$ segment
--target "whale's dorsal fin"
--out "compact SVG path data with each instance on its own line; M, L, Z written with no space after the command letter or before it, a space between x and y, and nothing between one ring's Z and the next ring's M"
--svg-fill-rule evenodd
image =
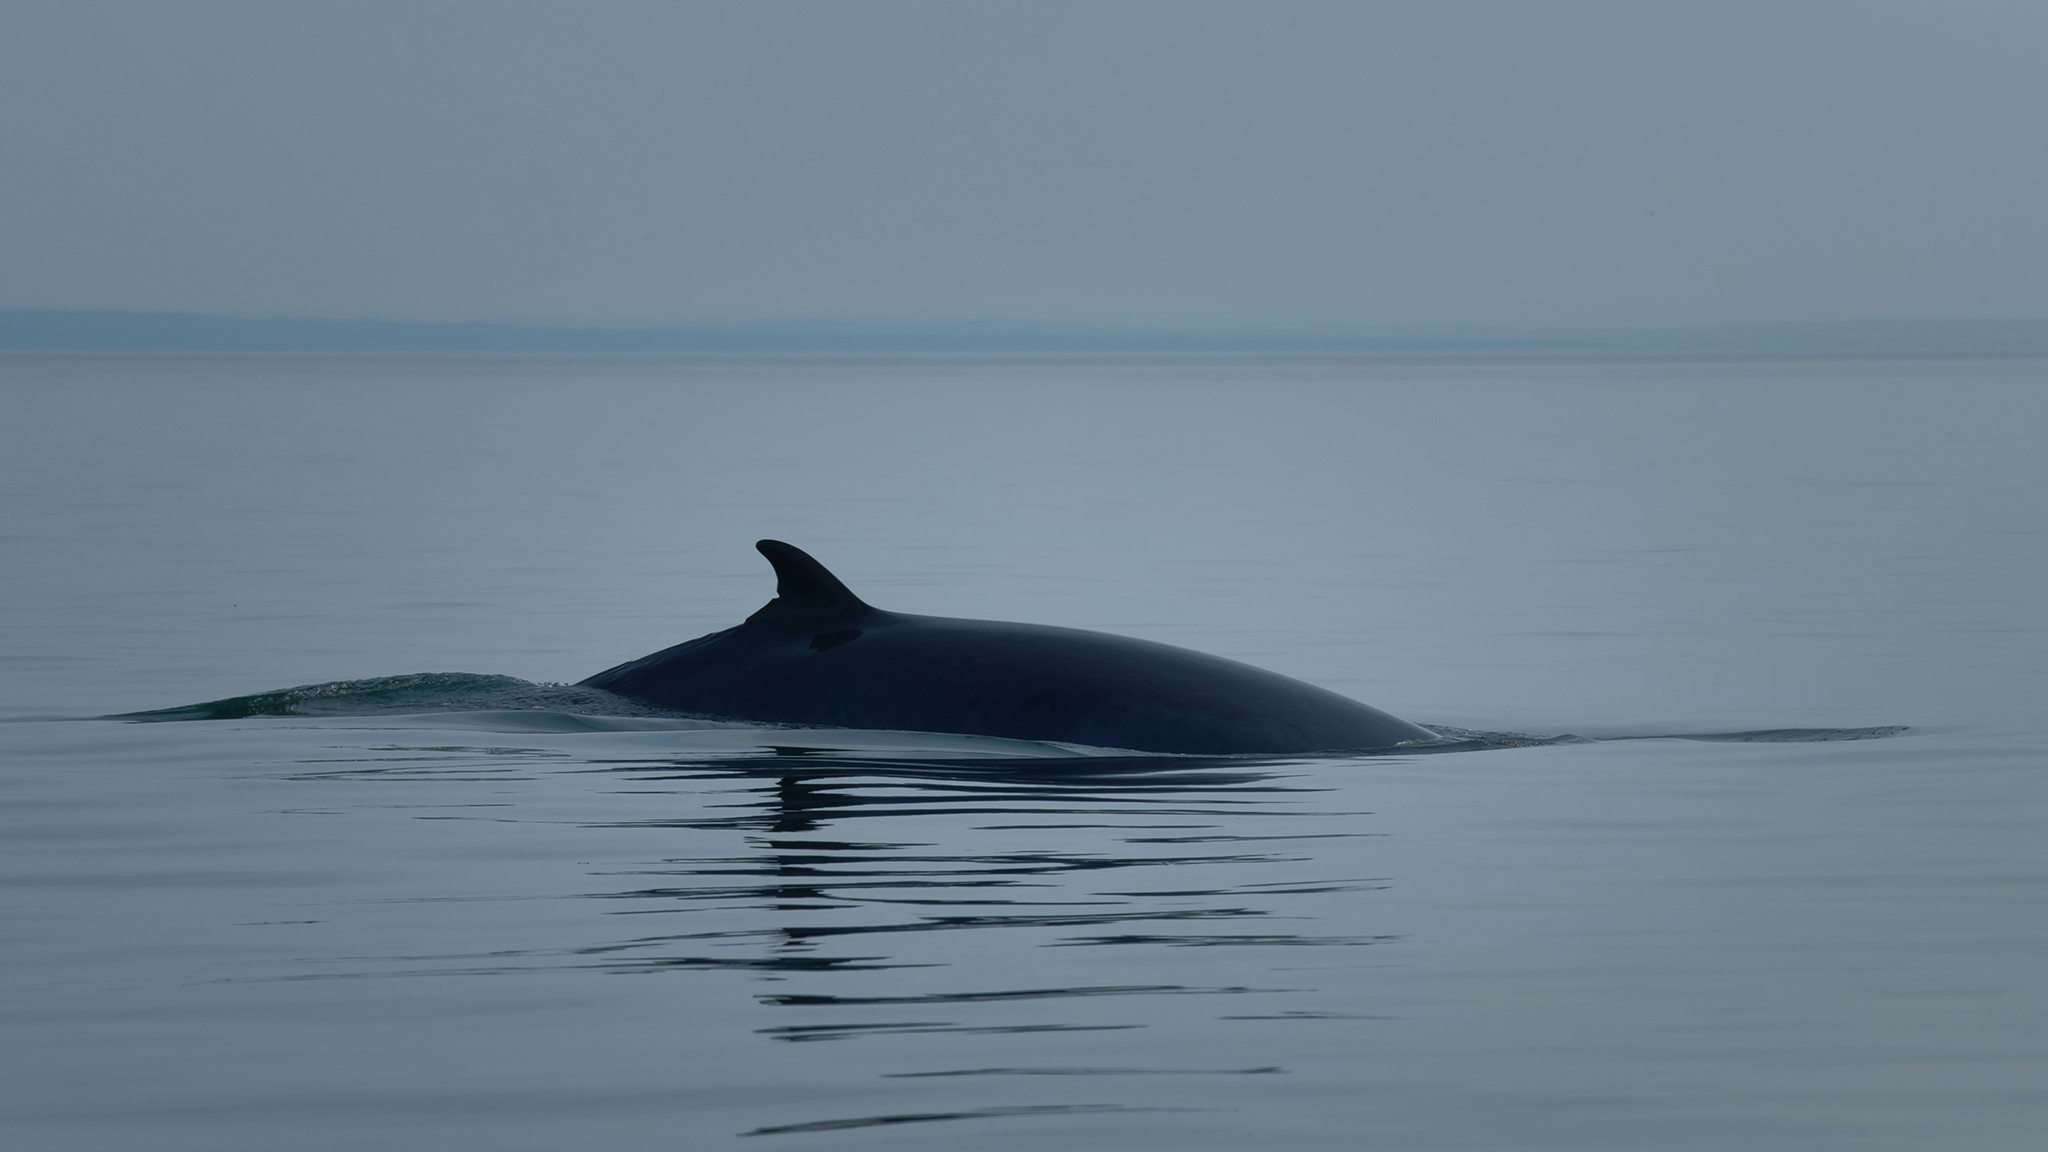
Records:
M850 591L842 582L814 558L796 547L780 541L765 539L756 542L756 548L773 566L778 581L776 602L786 609L808 613L863 610L869 607Z

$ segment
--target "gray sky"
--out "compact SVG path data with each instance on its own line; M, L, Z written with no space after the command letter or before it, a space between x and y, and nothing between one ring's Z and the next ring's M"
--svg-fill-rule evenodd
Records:
M1619 325L1884 317L2048 317L2048 4L2030 3L1200 3L421 3L10 3L0 10L0 304L366 318L685 324L764 320L971 320L1337 330L1390 325Z

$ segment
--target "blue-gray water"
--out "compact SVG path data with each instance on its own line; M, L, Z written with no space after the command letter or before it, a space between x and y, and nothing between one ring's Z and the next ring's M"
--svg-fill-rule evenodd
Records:
M1504 361L1320 364L799 363L651 360L19 356L0 359L0 980L0 1139L33 1150L827 1148L2032 1149L2048 1124L2048 499L2048 364L2038 360ZM741 619L773 591L758 536L807 547L880 607L1099 628L1213 651L1317 682L1423 724L1594 740L1426 755L1244 761L1088 757L974 739L760 729L477 705L151 725L79 718L336 680L447 670L563 682Z

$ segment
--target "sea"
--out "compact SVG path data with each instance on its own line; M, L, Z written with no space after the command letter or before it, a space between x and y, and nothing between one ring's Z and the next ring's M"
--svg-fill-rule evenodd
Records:
M746 358L64 354L0 355L0 1140L24 1152L611 1152L615 1150L1767 1150L2019 1152L2043 1147L2048 1102L2048 360L2015 358L1636 357L1559 354L1356 358ZM881 608L1098 629L1213 652L1321 685L1448 734L1444 745L1375 755L1191 758L932 734L772 728L665 714L571 687L600 669L738 622L774 594L758 538L804 547Z

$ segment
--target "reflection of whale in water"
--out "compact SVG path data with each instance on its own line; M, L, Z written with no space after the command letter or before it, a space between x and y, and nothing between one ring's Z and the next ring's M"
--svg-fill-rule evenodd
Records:
M899 614L867 606L812 557L787 544L766 539L756 544L778 573L777 597L741 624L607 670L581 683L673 711L748 721L845 728L957 733L1167 753L1242 754L1382 749L1437 740L1435 733L1315 686L1229 660L1148 641L1059 627Z
M640 936L578 950L585 966L622 974L711 969L816 973L931 966L933 948L911 940L1012 931L1046 946L1303 946L1378 943L1384 938L1304 935L1276 922L1267 904L1277 894L1378 888L1381 883L1353 879L1274 885L1265 870L1301 864L1304 845L1373 835L1359 828L1330 828L1282 763L1254 759L1102 758L882 760L815 750L778 750L771 755L615 765L607 770L648 785L718 783L725 816L699 810L683 818L623 821L619 828L746 834L746 852L673 857L627 874L657 881L585 895L628 905L639 915L707 908L761 912L778 923ZM1247 988L1120 983L862 997L768 994L761 1001L788 1007L917 1006L1129 995L1242 994ZM766 1031L788 1041L843 1039L881 1028L927 1031L1061 1031L1101 1029L1101 1022L1001 1026L925 1021L916 1024L791 1024ZM964 821L982 830L972 843L949 843L922 830Z
M748 782L744 794L753 798L734 815L678 822L658 819L634 823L640 827L673 826L765 833L811 833L846 820L905 817L1130 815L1131 811L1222 819L1240 806L1266 806L1299 790L1281 782L1275 771L1287 761L1243 757L1163 759L1152 757L889 757L825 749L775 748L761 754L678 761L665 770L632 761L610 769L644 779L701 778ZM1191 808L1172 807L1198 796Z
M641 934L581 950L570 963L617 976L691 979L696 972L743 973L759 1011L754 1034L777 1045L870 1047L850 1060L898 1083L1009 1080L1087 1084L1088 1103L1029 1105L1046 1111L1139 1111L1150 1099L1132 1078L1220 1081L1289 1074L1270 1042L1234 1030L1377 1026L1357 997L1325 996L1299 969L1359 965L1358 953L1396 944L1364 903L1390 883L1362 870L1363 846L1383 834L1366 813L1331 810L1325 785L1295 761L1246 757L885 757L784 747L769 754L605 765L639 792L665 787L717 799L685 807L673 818L620 822L639 841L666 829L677 849L630 873L632 887L588 892ZM747 1135L825 1131L1006 1114L1001 1108L911 1113L880 1103L830 1114L770 1115ZM1204 1016L1218 1020L1215 1045L1186 1047L1148 1028Z

